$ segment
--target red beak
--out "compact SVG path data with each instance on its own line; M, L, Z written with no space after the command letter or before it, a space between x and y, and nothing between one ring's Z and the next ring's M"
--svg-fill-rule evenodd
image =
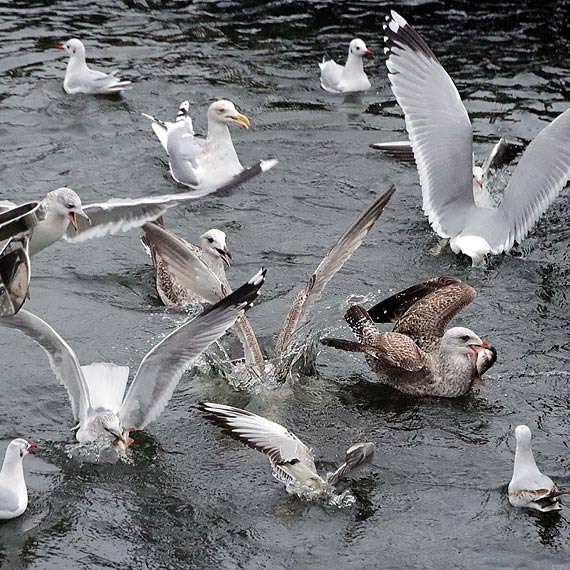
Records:
M38 445L31 443L29 443L28 452L30 454L34 454L35 452L33 450L38 447L36 446Z
M488 346L487 342L485 341L487 340L483 340L481 345L483 349L484 348L487 348Z
M63 50L66 48L61 44L59 44L55 47L57 47L57 49Z
M367 49L364 53L364 55L372 56L373 55L371 50Z

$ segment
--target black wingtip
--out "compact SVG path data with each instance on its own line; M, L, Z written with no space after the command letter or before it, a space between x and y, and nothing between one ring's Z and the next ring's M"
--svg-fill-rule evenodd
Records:
M268 159L266 160L262 160L255 164L243 170L243 171L232 178L226 183L220 187L216 188L215 192L220 193L235 189L242 184L271 169L278 164L278 159Z
M396 47L400 48L406 47L427 57L436 61L438 60L435 55L423 39L412 27L408 22L395 11L391 11L391 16L386 18L387 24L383 25L384 38L386 49L385 51L388 57L395 55L392 48Z

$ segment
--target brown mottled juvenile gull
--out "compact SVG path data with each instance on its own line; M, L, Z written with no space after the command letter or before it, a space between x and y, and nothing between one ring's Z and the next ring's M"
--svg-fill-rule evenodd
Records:
M222 431L242 443L267 455L273 469L273 474L276 479L285 484L288 492L309 499L332 495L339 480L351 472L371 462L374 452L374 443L357 443L347 450L345 460L339 468L323 477L317 473L313 453L297 436L281 425L246 410L215 403L202 403L197 406L208 420L222 428Z
M544 512L559 511L561 508L558 497L566 493L558 488L551 479L540 472L536 464L531 445L531 430L525 425L520 425L515 428L516 446L513 475L508 487L508 496L510 504L515 507L524 507Z
M29 454L33 454L36 445L20 438L11 441L6 450L2 468L0 472L0 520L13 519L23 514L27 508L28 502L28 494L24 476L23 465L23 458Z
M472 331L463 327L454 327L444 331L450 319L475 298L475 290L459 280L449 277L439 277L416 285L381 302L368 311L358 305L351 306L345 317L358 342L329 338L321 339L323 344L344 350L364 353L369 366L378 376L379 381L407 394L423 396L458 397L470 391L475 384L482 382L480 377L496 361L496 351ZM397 322L392 332L379 332L373 322Z
M87 366L81 366L75 353L56 331L40 318L24 310L14 316L0 319L0 326L17 329L37 343L47 354L52 371L66 389L70 398L73 415L77 425L76 439L81 444L89 444L104 448L110 447L120 455L133 442L129 438L129 432L143 429L163 412L184 372L189 369L209 346L221 337L252 304L265 279L264 268L237 290L182 325L163 339L145 355L127 391L129 368L109 363L94 363Z
M453 82L425 42L400 14L392 11L384 30L389 76L393 92L405 116L406 126L418 169L423 198L423 208L435 232L448 241L454 253L463 253L471 258L474 265L482 264L487 254L496 254L509 251L515 243L523 240L566 185L570 175L570 109L561 114L538 134L524 152L505 190L500 204L497 208L477 207L473 195L473 134L469 117Z

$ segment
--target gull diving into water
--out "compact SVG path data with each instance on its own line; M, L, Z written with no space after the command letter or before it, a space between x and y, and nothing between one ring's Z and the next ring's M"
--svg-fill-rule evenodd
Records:
M542 512L559 511L561 507L558 497L566 493L558 489L551 479L540 472L535 461L531 445L531 430L525 425L520 425L515 428L516 446L513 475L508 487L508 496L510 504L515 507L524 507L537 510Z
M27 508L28 502L28 497L23 468L23 460L26 455L34 453L35 444L27 442L26 440L18 438L11 441L6 450L2 468L0 472L0 520L12 519L18 517L24 513Z
M496 351L469 329L462 327L455 327L445 330L449 321L475 298L476 293L474 289L457 279L449 277L438 277L413 286L379 303L368 311L359 305L351 306L345 317L358 342L329 338L321 339L322 344L343 350L363 353L369 366L377 375L379 381L407 394L421 396L458 397L467 393L477 384L483 384L481 377L496 361ZM379 332L373 322L397 322L392 332Z
M361 39L353 39L349 45L348 55L346 63L344 66L337 64L334 60L323 57L323 61L319 65L321 72L320 82L323 89L332 93L346 93L351 92L366 91L371 88L370 82L363 68L363 56L373 54Z
M201 236L201 248L176 236L167 230L159 222L143 226L144 233L141 240L151 256L155 270L157 292L165 305L170 306L193 302L217 303L231 292L231 287L226 277L224 265L229 265L232 258L227 247L225 233L217 229L212 229ZM234 327L244 349L245 361L261 379L266 377L263 356L254 332L246 316L241 316Z
M401 16L393 12L384 28L388 70L393 92L405 116L406 126L418 169L423 198L423 209L436 233L448 241L454 253L463 253L471 258L474 265L482 264L487 254L498 254L509 251L515 243L523 240L566 185L570 174L570 109L561 114L538 134L523 154L504 192L500 205L495 208L477 207L473 195L473 135L470 120L455 85L425 42Z
M74 352L52 327L38 317L24 310L14 316L0 319L0 326L19 330L42 347L47 354L52 371L68 391L74 418L77 423L76 439L81 444L92 444L100 448L112 447L120 456L132 442L128 433L143 429L163 412L184 372L194 364L204 351L224 334L254 301L264 281L266 272L263 268L244 285L191 320L182 325L152 348L143 359L127 391L129 368L109 363L94 363L87 366L81 366Z
M233 407L214 403L202 403L197 406L207 419L221 428L223 432L244 444L267 455L271 464L274 477L285 485L288 492L307 499L314 499L333 495L337 484L342 478L358 468L370 463L374 454L374 443L357 443L348 449L343 464L332 473L328 473L324 478L317 473L312 451L295 435L281 425L248 411Z
M85 48L83 43L78 39L70 39L64 44L57 45L58 49L64 50L70 57L67 67L63 85L67 94L111 94L124 91L132 82L119 79L113 71L109 74L98 71L91 70L86 63Z
M229 128L230 125L237 125L245 129L249 129L250 121L246 116L238 112L232 101L220 100L211 104L207 111L208 130L206 139L195 137L192 120L189 114L189 105L187 100L180 105L175 122L164 122L146 114L142 115L152 121L152 127L168 155L170 172L174 181L197 190L222 185L233 177L240 175L244 170L234 148ZM260 162L260 165L273 166L273 160Z
M105 202L89 204L84 206L76 192L68 188L59 188L48 193L41 203L44 211L45 219L37 224L30 232L29 254L32 256L63 237L67 241L81 242L89 239L111 235L137 228L161 216L170 208L189 201L197 199L216 191L223 191L234 188L249 179L273 167L278 162L271 160L258 163L216 188L207 188L190 192L133 199L112 199ZM4 201L0 206L0 211L16 205Z
M257 376L263 378L274 373L281 379L285 378L293 365L295 334L306 319L313 304L319 300L329 281L360 246L380 216L395 191L393 184L389 189L372 203L337 241L320 263L303 288L297 293L287 314L277 339L273 356L278 365L277 369L264 359L253 330L249 327L241 333L242 322L236 329L244 346L246 359L246 364L254 364ZM209 302L214 302L225 290L225 272L222 280L210 270L187 243L154 224L144 226L145 238L159 256L165 270L179 286L190 291ZM152 236L161 236L159 252Z

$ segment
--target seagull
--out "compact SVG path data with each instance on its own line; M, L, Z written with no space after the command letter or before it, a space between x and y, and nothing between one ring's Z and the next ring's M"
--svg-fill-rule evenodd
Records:
M367 48L365 43L360 39L354 39L349 43L348 57L345 66L341 66L331 59L327 60L326 55L319 65L321 72L320 82L323 89L332 93L346 93L351 92L366 91L371 88L370 82L363 68L363 63L362 59L364 55L372 56L372 52Z
M41 203L46 218L31 230L30 247L29 252L32 256L62 238L72 242L82 242L93 238L125 232L143 225L161 216L170 208L201 197L216 191L223 191L234 188L246 181L272 168L277 164L277 160L261 161L215 189L205 189L198 191L133 199L112 199L105 202L89 204L84 206L76 192L69 188L59 188L48 193Z
M455 278L443 276L417 284L377 304L368 311L358 304L350 307L345 317L358 342L330 338L320 339L324 345L347 351L364 353L370 367L378 376L379 381L407 394L419 396L458 397L467 393L477 384L482 384L481 376L496 362L496 350L469 329L462 327L454 327L444 331L450 319L475 298L476 292L472 287ZM379 332L373 322L397 322L392 332Z
M515 428L516 447L513 476L508 487L508 496L510 504L515 507L525 507L543 512L560 511L561 507L558 497L566 493L558 488L550 478L542 474L537 467L531 447L531 430L525 425L520 425Z
M350 472L371 462L375 447L373 443L359 443L352 446L347 450L345 460L339 468L323 477L317 473L313 453L298 437L281 425L246 410L215 403L201 403L197 407L208 420L222 428L223 432L244 444L263 453L268 456L275 478L286 485L287 492L308 499L314 499L333 495L338 482Z
M146 114L142 115L152 121L152 127L168 154L170 172L174 180L183 185L196 189L206 188L223 184L233 177L239 175L244 169L240 162L232 142L229 125L237 125L245 129L249 129L250 121L246 116L238 112L234 104L227 100L220 100L211 104L207 112L208 130L206 140L195 137L192 121L189 115L189 105L187 100L180 105L175 123L164 122Z
M57 45L57 48L63 50L70 56L63 85L67 94L111 94L123 91L132 83L130 81L120 80L116 75L115 71L108 74L98 71L91 70L86 64L85 49L84 45L79 39L70 39L64 44Z
M76 439L81 445L93 444L99 447L113 447L119 457L133 442L129 437L130 432L141 430L161 414L171 397L183 373L194 364L204 351L227 331L234 323L253 303L265 279L266 270L262 269L240 288L193 319L182 325L151 349L143 359L127 391L126 389L130 368L109 363L95 363L85 366L81 366L76 355L70 347L54 329L40 318L25 310L21 310L17 315L0 319L0 326L17 329L36 342L47 353L51 368L55 375L66 388L70 398L73 415L77 423Z
M286 378L294 363L295 351L295 334L307 318L310 308L321 296L329 281L360 246L380 216L395 191L393 184L389 189L372 203L337 241L318 266L307 282L296 295L284 321L276 342L273 359L277 366L264 359L252 329L248 329L242 336L242 343L246 341L246 362L254 362L256 374L261 377L273 376L281 380ZM204 265L184 242L171 234L171 242L166 242L166 231L155 224L147 224L144 228L147 235L153 241L152 234L163 237L160 255L166 271L172 275L179 285L196 292L200 291L200 296L210 302L209 297L215 300L223 291L223 285L218 279L212 278L213 272L204 270Z
M11 441L6 450L5 456L0 474L0 520L12 519L21 516L27 508L28 502L28 496L23 469L23 459L26 455L34 453L35 444L27 442L26 440L18 438Z
M425 42L400 15L393 11L384 28L388 71L393 92L405 116L406 126L417 164L423 197L423 209L436 233L448 241L453 253L462 253L470 257L473 265L483 265L486 255L508 252L516 242L522 241L565 186L570 176L570 109L560 115L540 132L525 150L504 192L501 204L495 208L478 208L474 202L472 189L473 137L470 120L455 85Z
M229 266L232 258L227 248L225 232L215 229L210 230L201 236L202 247L195 246L166 230L160 222L143 225L144 234L142 238L143 244L148 250L153 260L156 276L156 285L159 296L165 305L169 306L192 302L216 303L232 291L225 274L224 264ZM266 375L263 354L249 320L244 315L237 320L235 327L236 332L244 349L245 361L246 366L250 367L258 378L265 379Z
M507 166L524 148L524 143L512 137L503 137L495 145L488 157L481 166L473 164L473 196L476 207L487 208L495 207L495 200L491 194L488 182L491 175ZM405 163L415 163L412 146L409 141L392 141L394 142L374 143L369 145L369 147L380 151L384 154Z

